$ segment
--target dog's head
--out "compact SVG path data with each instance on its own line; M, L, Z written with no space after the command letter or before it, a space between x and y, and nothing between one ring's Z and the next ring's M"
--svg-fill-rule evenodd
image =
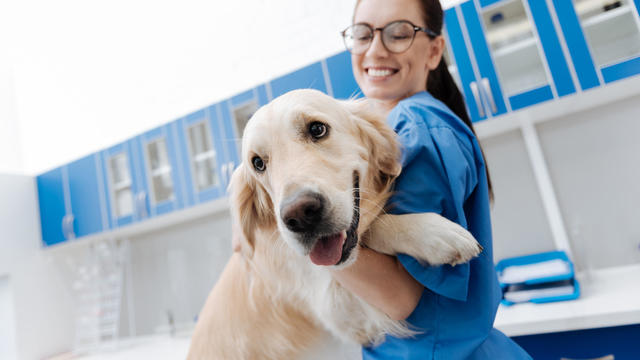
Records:
M300 255L307 256L317 265L345 265L353 261L359 232L365 230L382 209L392 181L400 173L399 152L393 131L385 125L383 116L374 113L364 101L338 101L316 90L296 90L283 95L257 111L245 127L242 145L242 163L233 175L231 185L232 209L243 230L245 241L241 247L253 252L255 231L259 228L277 228L285 242Z

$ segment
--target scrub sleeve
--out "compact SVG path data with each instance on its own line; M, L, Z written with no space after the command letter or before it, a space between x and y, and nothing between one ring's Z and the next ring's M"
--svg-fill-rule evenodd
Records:
M389 212L397 214L429 212L438 213L468 229L484 248L480 256L467 263L456 266L424 266L408 255L398 254L399 260L411 275L425 287L418 305L407 321L419 334L412 338L398 338L388 335L383 343L374 347L363 347L363 360L376 359L532 359L517 344L492 326L501 296L493 262L489 199L485 165L479 145L473 133L449 108L426 92L421 92L400 102L389 115L388 122L397 134L402 147L402 172L395 184L394 194L388 204Z

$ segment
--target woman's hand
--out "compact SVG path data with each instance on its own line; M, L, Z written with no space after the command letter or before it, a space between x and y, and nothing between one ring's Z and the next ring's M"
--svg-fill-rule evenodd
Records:
M382 311L394 320L405 320L415 309L421 297L424 287L408 273L396 257L380 253L368 248L360 248L357 259L353 264L346 268L332 271L332 275L340 284L371 305Z

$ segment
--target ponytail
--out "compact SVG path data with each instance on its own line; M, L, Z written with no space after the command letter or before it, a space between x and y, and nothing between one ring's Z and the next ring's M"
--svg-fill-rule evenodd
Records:
M475 135L475 131L466 109L464 99L448 69L444 56L435 70L429 72L427 82L427 91L433 96L445 104L468 126ZM482 155L485 160L485 168L487 179L490 199L493 201L493 191L486 158L481 148Z

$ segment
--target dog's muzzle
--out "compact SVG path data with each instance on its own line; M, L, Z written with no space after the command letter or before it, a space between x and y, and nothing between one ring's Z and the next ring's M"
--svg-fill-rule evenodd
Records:
M287 229L294 233L300 243L308 250L311 261L318 265L339 265L347 260L358 241L359 207L360 201L359 176L354 172L353 183L353 191L354 199L352 220L347 229L338 223L328 215L327 206L327 201L323 195L312 191L306 190L296 193L283 202L280 208L281 218Z

